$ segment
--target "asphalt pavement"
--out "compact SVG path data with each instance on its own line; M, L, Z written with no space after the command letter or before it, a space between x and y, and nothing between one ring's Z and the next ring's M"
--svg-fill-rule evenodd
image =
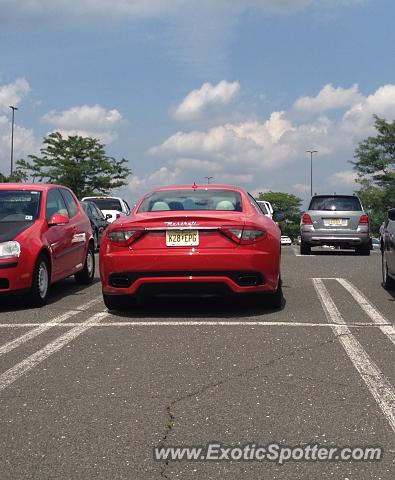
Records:
M42 479L158 479L297 480L301 479L384 480L394 479L395 427L395 296L381 287L381 259L376 251L369 258L324 248L310 256L299 256L296 246L283 248L282 276L285 302L282 310L272 311L246 300L177 298L154 300L117 315L109 313L102 302L99 278L89 287L77 286L71 278L54 286L49 304L41 309L25 309L20 299L0 301L0 480ZM154 461L153 448L160 446L204 446L213 442L229 446L280 444L290 446L313 444L359 447L375 446L384 448L383 460L374 462L350 461L313 462L290 461L281 466L269 461Z

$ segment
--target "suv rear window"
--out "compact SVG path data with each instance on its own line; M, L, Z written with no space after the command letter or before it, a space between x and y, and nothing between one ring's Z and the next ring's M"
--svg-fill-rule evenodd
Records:
M242 211L242 205L241 196L239 192L231 190L215 189L209 189L205 190L165 190L154 192L144 199L139 209L139 212L170 211L192 211L196 210L215 211Z
M362 211L362 206L358 198L354 196L318 196L312 198L309 208L309 210L332 211Z
M88 199L95 204L100 210L115 210L121 212L122 212L122 208L121 204L119 200L115 198L90 198L92 199Z

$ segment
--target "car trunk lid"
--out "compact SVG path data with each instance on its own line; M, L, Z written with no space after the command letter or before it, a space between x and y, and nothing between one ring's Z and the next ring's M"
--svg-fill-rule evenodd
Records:
M133 222L133 226L144 228L145 233L131 246L134 250L151 249L157 249L168 248L170 252L173 249L185 249L196 248L200 249L209 248L236 248L238 244L222 233L221 229L225 227L236 229L238 227L242 229L245 223L244 216L239 212L194 212L186 215L184 212L174 212L166 214L153 212L134 215Z

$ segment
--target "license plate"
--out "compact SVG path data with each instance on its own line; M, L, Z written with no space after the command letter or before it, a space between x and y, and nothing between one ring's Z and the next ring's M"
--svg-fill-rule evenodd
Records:
M325 226L347 226L347 219L333 218L334 219L329 219L324 221Z
M199 246L199 232L196 230L178 230L176 231L166 231L166 246L170 247L185 246Z

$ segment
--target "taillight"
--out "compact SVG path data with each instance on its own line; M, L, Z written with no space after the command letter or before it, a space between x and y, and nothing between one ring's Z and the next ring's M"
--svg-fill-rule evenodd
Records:
M311 216L308 214L304 214L302 217L301 221L301 225L313 225L313 222Z
M265 237L266 231L262 229L249 227L237 226L223 226L220 230L223 234L238 244L251 244Z
M363 214L360 218L359 223L359 225L368 225L369 223L369 216L367 214Z
M132 244L134 242L144 234L144 228L119 228L109 231L107 235L111 242L115 244L123 246Z

